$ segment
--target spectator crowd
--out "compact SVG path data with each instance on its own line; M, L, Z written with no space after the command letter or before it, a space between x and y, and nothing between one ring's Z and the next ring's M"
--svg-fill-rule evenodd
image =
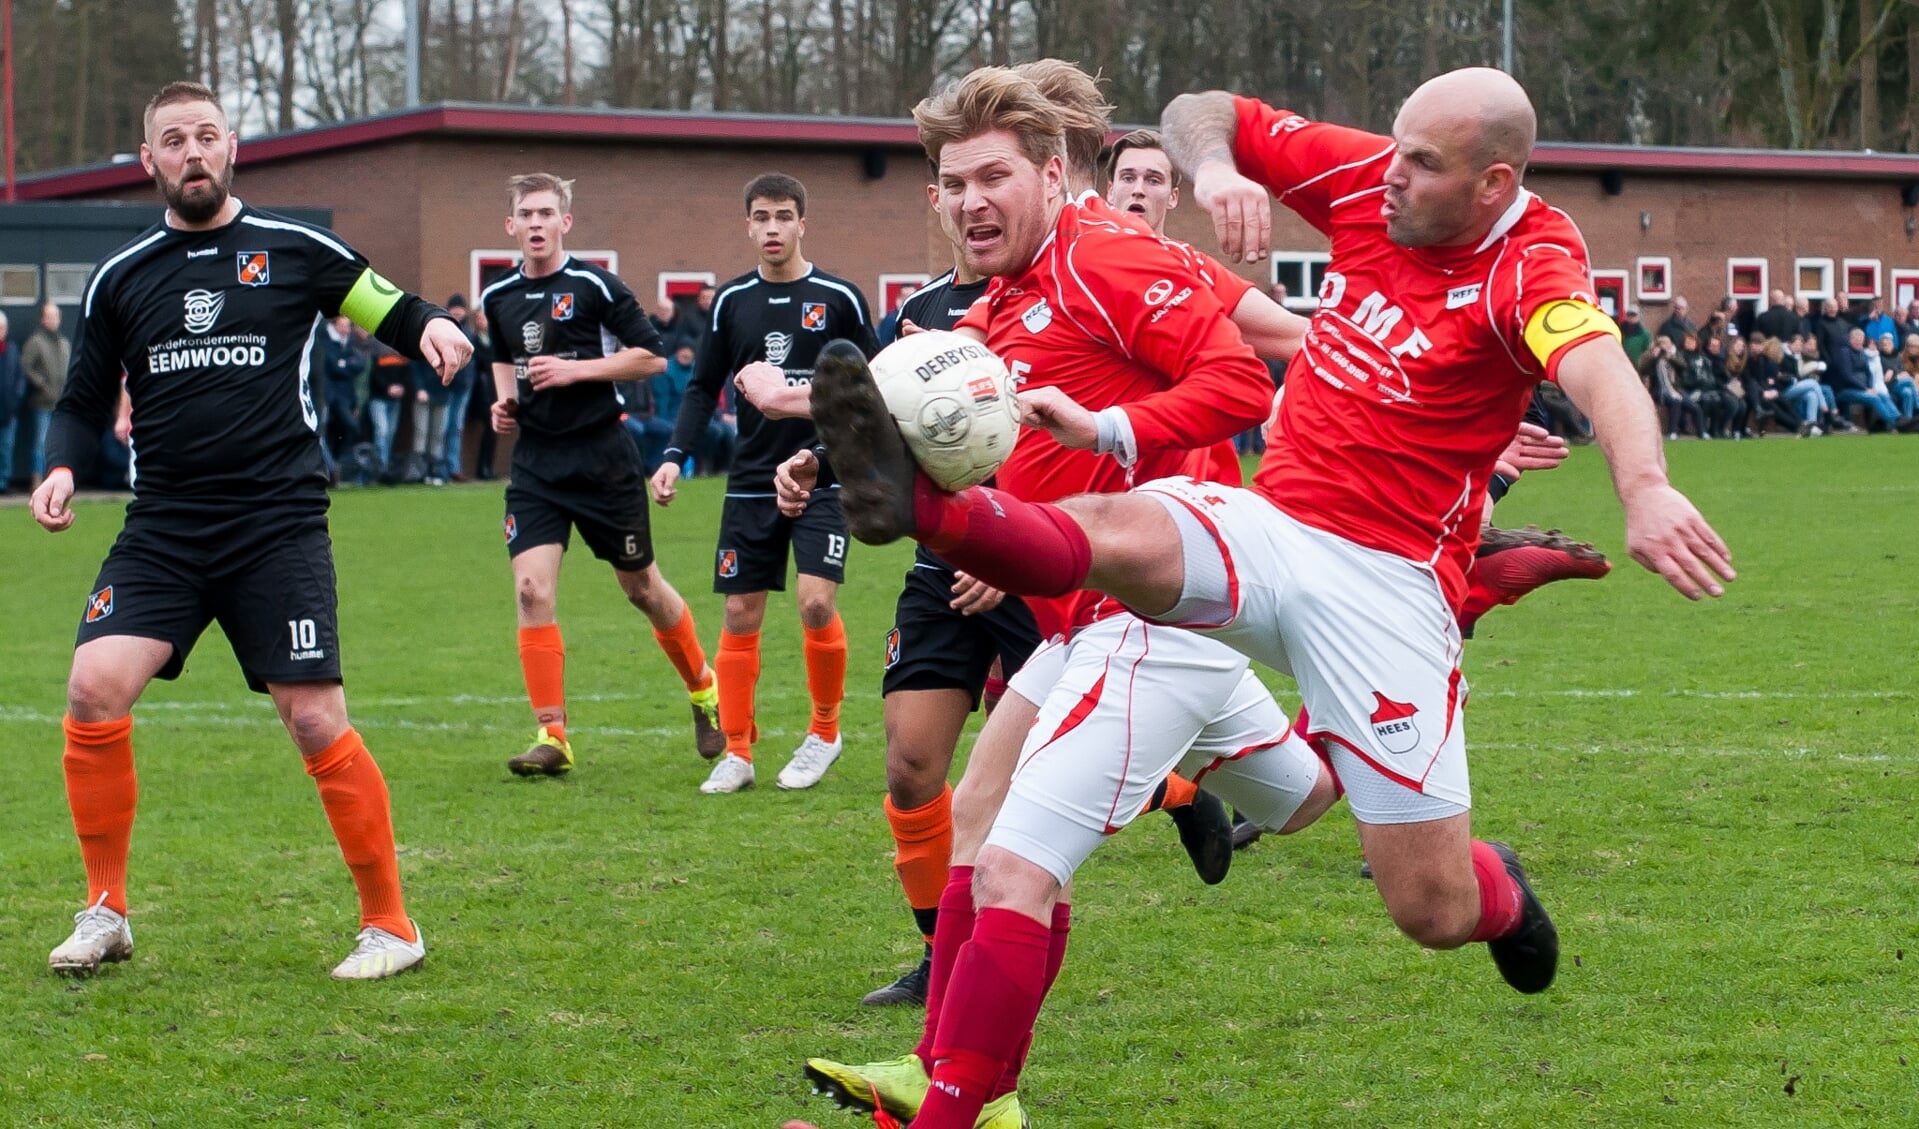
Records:
M1765 310L1747 310L1729 296L1699 324L1684 297L1674 297L1667 317L1656 332L1642 323L1639 308L1628 305L1619 322L1623 341L1660 413L1668 438L1752 438L1774 430L1804 437L1868 431L1919 432L1919 301L1911 302L1900 319L1887 312L1879 298L1846 309L1829 297L1815 311L1805 298L1790 302L1783 291L1772 290ZM1568 405L1552 412L1562 433L1579 439L1585 427Z

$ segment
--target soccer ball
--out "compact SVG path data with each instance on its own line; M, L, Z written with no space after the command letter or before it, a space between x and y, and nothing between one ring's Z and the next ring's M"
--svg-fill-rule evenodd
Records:
M1003 361L983 345L966 336L946 331L926 331L905 336L876 355L869 365L886 405L917 463L934 483L946 490L959 490L987 480L1005 461L1018 441L1020 412L1014 398L1013 382Z

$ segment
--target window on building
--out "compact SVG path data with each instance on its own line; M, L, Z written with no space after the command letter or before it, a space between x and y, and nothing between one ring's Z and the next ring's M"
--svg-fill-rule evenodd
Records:
M1272 264L1272 283L1286 287L1285 307L1300 312L1310 312L1318 308L1318 297L1330 259L1329 253L1275 251L1270 256Z
M1636 264L1636 288L1640 302L1665 302L1673 298L1672 265L1670 257L1658 256L1638 257Z
M879 276L880 302L878 310L874 311L874 317L883 317L896 309L911 295L931 280L931 276L923 272L902 272L898 273L883 273Z
M1622 270L1593 270L1593 276L1596 298L1601 309L1611 317L1619 319L1628 303L1630 272Z
M33 305L39 301L40 290L39 267L34 264L0 264L0 305Z
M1895 315L1899 315L1912 303L1919 300L1919 270L1894 268L1890 273L1890 291L1893 296Z
M716 285L716 275L712 272L688 271L665 271L658 274L657 297L660 301L671 300L677 302L683 299L690 302L696 297L699 290L705 287Z
M78 305L81 301L93 269L93 264L61 263L49 263L45 269L45 292L47 300L63 306Z
M1834 280L1834 261L1829 258L1803 258L1795 258L1794 271L1794 293L1796 298L1803 298L1813 302L1835 297Z
M1879 259L1856 259L1848 258L1843 261L1844 298L1848 301L1866 301L1881 296L1882 265Z

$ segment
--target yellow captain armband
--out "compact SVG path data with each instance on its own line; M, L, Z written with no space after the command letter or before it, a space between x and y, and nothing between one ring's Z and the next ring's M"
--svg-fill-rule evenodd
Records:
M1579 299L1561 299L1546 303L1534 312L1524 330L1524 342L1542 366L1550 364L1555 354L1566 347L1598 334L1604 334L1618 341L1621 337L1620 331L1612 318L1592 304Z
M375 332L388 314L405 296L404 292L369 267L363 271L341 304L340 313L370 334Z

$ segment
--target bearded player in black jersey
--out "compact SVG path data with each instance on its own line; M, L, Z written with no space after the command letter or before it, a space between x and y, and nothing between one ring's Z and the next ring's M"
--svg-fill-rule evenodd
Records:
M574 527L595 556L609 563L625 596L652 624L655 640L673 664L690 698L696 749L710 760L722 751L714 673L707 664L688 604L660 573L650 538L646 478L640 452L622 423L622 404L614 383L645 379L664 370L664 349L656 330L622 280L609 272L569 257L562 242L571 225L572 181L538 173L510 177L507 230L518 242L523 259L517 269L488 286L480 297L495 343L493 430L516 435L503 526L517 593L519 655L538 730L532 746L507 762L515 775L561 775L573 767L564 690L565 649L556 617L557 586L562 559Z
M75 472L84 470L119 405L123 370L131 408L136 494L84 610L70 676L63 762L67 792L89 884L88 907L76 915L74 932L48 958L53 970L77 975L132 956L125 874L137 789L132 757L132 707L154 677L174 679L206 625L219 621L252 690L269 693L316 786L359 894L362 926L355 948L331 973L338 979L377 979L410 969L425 959L423 937L404 909L384 777L348 719L341 679L335 584L327 524L327 477L308 380L308 359L325 319L341 314L450 381L472 354L468 341L446 312L392 286L334 234L250 208L229 194L237 141L213 92L194 82L165 86L147 106L140 157L168 205L164 221L104 260L86 287L67 386L51 420L48 477L32 496L32 516L50 532L71 526Z
M761 664L759 642L768 591L784 589L790 547L798 575L797 594L812 715L806 736L776 780L783 789L814 786L840 754L839 710L844 688L846 640L835 604L849 538L831 488L817 492L820 500L795 519L780 515L772 475L785 457L816 442L809 420L771 420L745 400L738 405L739 440L727 484L716 555L714 591L725 595L725 621L715 662L725 753L701 788L704 793L734 793L755 783L752 748L756 735L754 697ZM807 191L798 179L777 173L758 176L745 189L748 236L760 253L758 268L720 287L664 463L651 479L654 499L664 506L672 502L683 465L733 376L755 363L771 366L785 383L804 392L821 345L836 338L850 339L869 357L877 348L866 301L854 285L817 269L801 253Z

